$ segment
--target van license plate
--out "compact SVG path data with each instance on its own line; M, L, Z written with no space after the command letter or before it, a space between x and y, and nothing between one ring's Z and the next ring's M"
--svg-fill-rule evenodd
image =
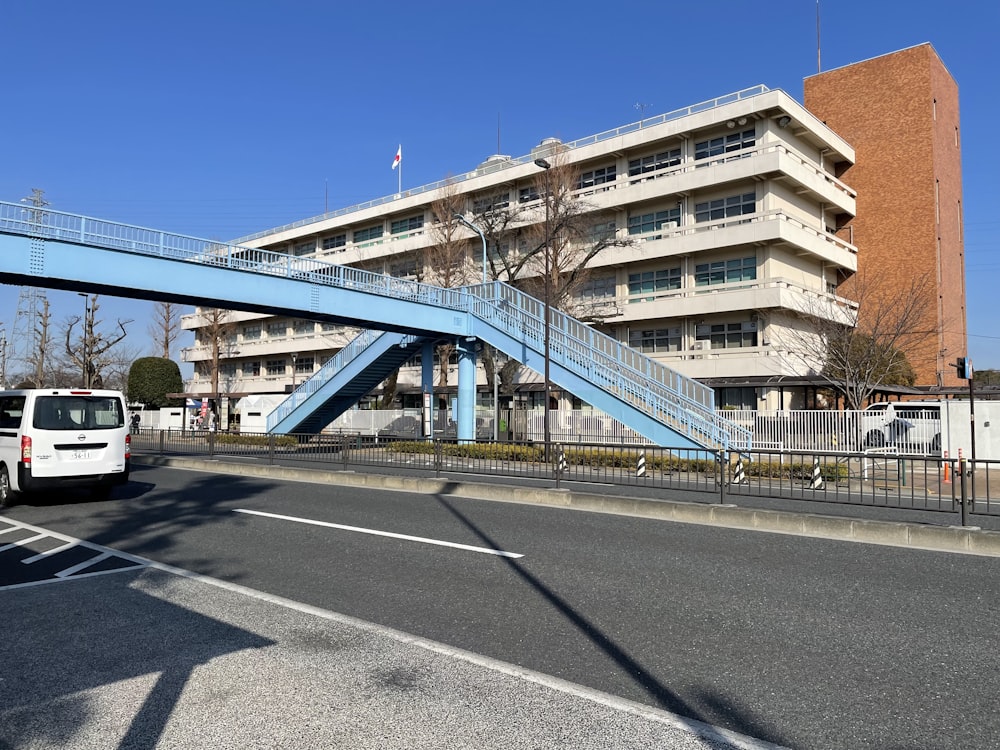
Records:
M73 450L72 453L72 460L89 460L91 457L91 452L88 450Z

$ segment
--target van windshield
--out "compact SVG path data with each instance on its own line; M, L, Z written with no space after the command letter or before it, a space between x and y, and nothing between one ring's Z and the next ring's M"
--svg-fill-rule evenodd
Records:
M107 429L121 428L125 426L124 410L119 398L106 396L54 395L56 396L38 396L34 412L33 427L44 430Z

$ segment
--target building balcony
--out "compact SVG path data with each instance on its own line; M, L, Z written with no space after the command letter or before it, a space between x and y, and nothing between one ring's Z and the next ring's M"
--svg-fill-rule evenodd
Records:
M794 358L768 345L763 346L723 349L695 349L669 354L656 354L650 355L663 364L691 378L701 379L773 377L802 375L797 371Z
M807 288L786 279L772 278L767 279L710 286L691 287L650 294L637 295L617 300L614 306L619 314L605 321L609 324L625 324L665 319L698 318L719 314L776 309L792 310L801 314L847 323L852 312L858 308L855 302Z
M742 246L784 244L811 255L817 259L853 272L857 269L857 248L832 234L821 230L782 210L773 210L756 214L679 226L665 225L660 229L643 235L632 235L632 246L607 250L597 255L590 263L590 267L617 266L673 256L692 256L700 253Z

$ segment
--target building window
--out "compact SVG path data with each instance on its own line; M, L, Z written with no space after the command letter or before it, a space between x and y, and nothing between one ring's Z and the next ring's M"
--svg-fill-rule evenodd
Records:
M398 278L412 280L416 280L418 268L417 259L411 258L389 264L389 275Z
M751 214L755 213L756 207L755 193L750 192L695 204L695 219L698 223Z
M314 253L316 248L315 240L310 240L295 244L292 250L292 254L296 256L302 256Z
M261 325L258 323L256 324L244 326L241 331L242 339L245 341L255 341L261 339L262 331Z
M353 231L353 243L359 243L374 240L382 237L384 228L382 224L359 230Z
M716 389L716 402L719 408L750 411L755 411L757 408L757 400L756 389L752 387L725 387Z
M756 257L750 257L741 259L736 259L699 264L695 265L695 286L706 286L756 280Z
M706 325L697 325L696 330L696 341L709 341L712 349L757 347L757 324L753 320L744 322Z
M584 303L594 303L608 300L612 300L617 296L616 281L615 276L611 276L592 278L588 279L581 287L576 296Z
M293 331L295 335L312 335L315 331L315 322L308 320L297 320L293 322Z
M661 269L629 274L628 285L630 303L654 300L657 296L668 291L680 289L682 285L681 267Z
M616 221L600 222L592 226L590 232L590 240L594 243L606 243L614 241L616 237Z
M287 334L287 323L284 321L273 321L267 323L266 330L268 338L284 338Z
M536 185L519 189L519 202L522 203L531 202L539 200L541 196Z
M755 132L753 128L736 133L732 133L719 137L695 143L695 160L699 160L754 147L755 143Z
M313 374L315 358L311 356L299 356L295 361L295 365L294 369L297 374Z
M347 238L346 232L332 237L327 237L322 240L322 250L342 250L346 248Z
M666 223L669 230L671 222L675 227L680 223L680 207L672 209L630 216L628 220L628 235L643 235L654 232L663 228ZM655 235L647 239L659 239L663 235Z
M226 362L221 364L220 362L218 371L220 376L227 379L232 379L236 377L236 364L232 362Z
M493 211L505 209L510 206L510 192L504 192L475 198L473 202L473 212L477 214L484 214Z
M424 217L421 213L420 215L398 220L391 222L391 234L398 234L419 229L424 225Z
M660 170L679 165L681 160L681 148L676 148L656 154L629 161L628 166L629 170L628 175L632 177Z
M261 373L261 365L260 361L253 361L251 362L244 362L242 365L242 370L244 377L259 377Z
M616 166L612 165L604 168L597 169L582 173L577 183L576 189L583 189L607 183L614 182L616 178Z
M269 376L282 376L286 374L286 362L283 358L279 360L266 360L266 374Z
M680 327L629 331L629 347L645 353L668 352L678 352L681 348L681 331Z

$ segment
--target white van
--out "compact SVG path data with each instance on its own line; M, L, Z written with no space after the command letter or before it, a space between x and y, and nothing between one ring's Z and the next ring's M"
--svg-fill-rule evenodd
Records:
M108 497L113 487L128 482L130 467L130 439L125 400L122 392L107 390L58 389L0 390L0 507L11 503L17 493L73 487L86 487L97 497Z
M908 401L904 402L883 402L871 404L861 415L860 423L862 444L864 449L895 447L902 453L941 455L942 441L941 402Z

